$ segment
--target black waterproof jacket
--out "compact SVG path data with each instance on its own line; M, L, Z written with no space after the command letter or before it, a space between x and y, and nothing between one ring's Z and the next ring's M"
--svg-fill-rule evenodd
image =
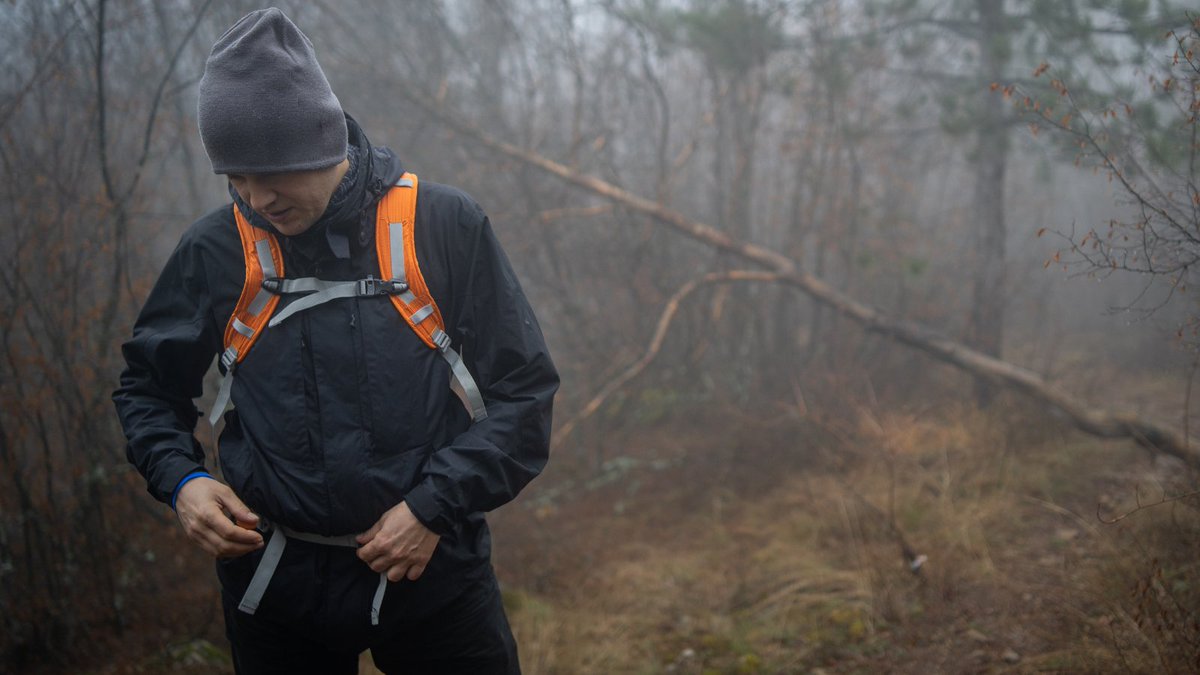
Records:
M488 559L490 543L482 513L510 501L541 469L547 461L552 399L559 381L533 313L482 209L461 190L421 180L415 222L419 265L445 320L447 330L482 391L489 417L475 424L449 386L450 370L441 356L421 342L386 297L339 299L299 313L263 334L235 372L230 409L219 442L221 471L234 490L258 515L300 531L332 536L362 532L403 499L421 522L443 537L429 568L431 575L478 566ZM167 503L181 478L204 467L203 449L192 434L199 415L191 399L201 396L203 376L222 347L222 334L245 281L244 260L230 205L203 216L185 232L152 291L123 350L127 365L113 398L128 439L127 457L146 479L151 495ZM316 276L330 281L380 276L374 243L375 203L403 172L399 160L386 148L372 148L354 120L348 120L356 168L348 197L329 210L307 234L280 239L286 277ZM231 192L253 225L273 230Z

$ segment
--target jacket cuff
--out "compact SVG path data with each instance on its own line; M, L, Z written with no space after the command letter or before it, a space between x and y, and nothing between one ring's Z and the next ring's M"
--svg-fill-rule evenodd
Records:
M432 489L427 481L417 486L405 496L403 500L408 506L413 515L427 528L440 536L445 536L451 533L453 529L453 521L437 502Z
M179 481L171 495L170 502L170 507L174 510L176 506L176 502L179 492L183 486L192 480L198 478L213 478L207 471L197 471L189 474L184 477Z
M164 459L147 478L147 491L157 500L173 508L176 494L183 481L190 475L200 473L208 474L205 467L201 464L184 457L173 457L168 460Z

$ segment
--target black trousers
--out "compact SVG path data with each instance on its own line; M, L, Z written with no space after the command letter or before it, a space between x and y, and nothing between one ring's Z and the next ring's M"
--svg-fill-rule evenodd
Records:
M500 592L490 564L463 579L452 575L390 584L382 605L380 626L369 625L370 601L379 577L355 557L353 550L290 541L256 614L250 615L236 609L258 556L218 563L227 636L231 644L235 671L240 675L291 674L353 675L358 672L359 653L369 648L377 668L388 675L447 674L507 675L520 673L516 646L502 605Z

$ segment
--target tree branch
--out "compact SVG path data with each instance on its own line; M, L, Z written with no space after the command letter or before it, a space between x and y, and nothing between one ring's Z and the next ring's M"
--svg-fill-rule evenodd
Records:
M1193 450L1179 433L1130 413L1094 409L1051 384L1034 371L976 351L916 323L890 317L873 307L850 298L814 276L798 271L798 264L790 258L760 246L739 241L712 227L594 177L582 174L548 158L497 139L458 118L453 112L436 103L436 99L415 87L405 86L396 90L451 129L498 153L521 161L650 217L688 237L766 268L772 280L787 283L863 326L867 330L907 345L976 376L984 377L1025 394L1064 415L1082 430L1097 436L1111 438L1131 438L1149 448L1179 457L1191 466L1200 468L1200 453Z
M656 330L647 349L641 358L605 384L583 408L558 429L552 437L552 446L558 446L568 438L577 426L597 412L609 397L647 368L661 351L666 335L683 300L700 288L714 284L737 282L779 282L782 277L778 274L767 272L738 270L724 273L714 273L684 284L669 298L658 321Z

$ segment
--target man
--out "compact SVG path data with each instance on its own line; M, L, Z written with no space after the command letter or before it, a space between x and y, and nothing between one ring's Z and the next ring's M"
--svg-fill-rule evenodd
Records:
M559 382L536 321L481 209L461 191L406 175L392 151L373 146L333 94L306 36L276 8L244 16L215 43L200 84L198 127L214 172L228 176L233 203L205 215L185 232L150 295L123 350L127 365L114 399L128 438L128 457L146 479L151 495L174 507L187 536L217 560L227 631L238 673L353 673L365 648L385 673L519 673L515 648L490 564L490 538L482 513L506 503L543 468L548 454L551 402ZM386 247L378 246L377 208L407 188L417 196L413 237L419 273L407 270L412 287L423 277L433 301L428 310L405 317L392 299L411 285L399 281L378 292ZM203 375L219 353L233 405L218 440L224 482L206 472L202 450L193 434ZM260 294L257 273L274 296L272 325L248 326L247 300ZM445 329L435 349L417 331L435 302ZM273 243L276 259L242 242L246 237ZM256 335L251 347L230 348L237 333ZM317 290L357 288L351 295ZM272 280L277 265L286 281Z

